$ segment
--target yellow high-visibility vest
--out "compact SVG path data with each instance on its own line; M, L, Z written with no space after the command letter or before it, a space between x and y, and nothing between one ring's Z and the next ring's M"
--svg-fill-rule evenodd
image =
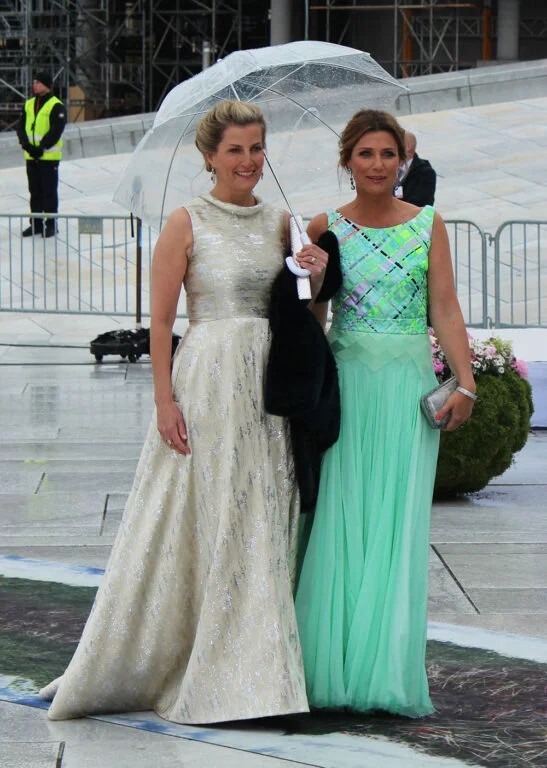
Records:
M52 96L40 109L35 115L35 104L36 96L26 101L25 106L26 121L25 128L29 143L35 146L39 145L42 139L50 130L50 115L54 105L63 103L57 97ZM41 160L61 160L63 142L60 138L56 145L44 151ZM24 154L26 159L33 159L25 150Z

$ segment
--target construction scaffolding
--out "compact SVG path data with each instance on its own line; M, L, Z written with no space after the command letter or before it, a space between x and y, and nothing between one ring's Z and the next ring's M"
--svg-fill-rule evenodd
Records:
M379 62L398 78L446 72L471 67L491 61L495 55L496 21L496 0L357 0L313 0L309 5L307 24L313 32L324 30L323 40L359 47L358 42L366 25L362 23L363 16L371 20L371 26L377 27L384 21L382 28L385 32L389 20L390 34L385 34L382 43L382 52L376 49L371 50ZM540 17L521 16L519 24L519 40L542 40L547 53L547 15ZM378 34L373 40L378 46ZM391 55L387 55L388 47Z
M234 50L268 45L270 32L269 14L276 0L0 0L0 131L13 128L37 71L46 71L54 77L54 90L68 106L70 121L155 111L170 88ZM303 36L367 50L396 77L405 77L468 68L495 58L496 0L291 0L291 12L287 25L293 40ZM543 17L521 10L519 39L535 51L547 50L547 12Z
M37 71L47 71L54 77L54 90L69 107L71 121L154 111L170 88L233 50L268 44L268 0L115 0L0 0L0 130L10 129L15 124L24 100L29 96L33 79Z

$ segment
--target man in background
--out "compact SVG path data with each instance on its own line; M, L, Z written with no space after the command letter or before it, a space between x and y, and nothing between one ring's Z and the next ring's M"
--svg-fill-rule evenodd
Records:
M66 123L66 110L63 104L52 92L52 76L46 72L38 72L33 83L33 97L26 101L17 126L17 135L25 156L30 200L30 209L32 213L43 214L53 214L58 212L58 169L62 154L62 136ZM22 232L23 237L38 235L45 237L54 236L57 230L55 219L36 217L30 219L30 226Z
M417 140L415 135L409 131L405 131L405 144L407 159L399 168L398 182L394 190L395 196L420 207L434 204L434 200L436 184L436 174L429 161L419 157L416 151Z

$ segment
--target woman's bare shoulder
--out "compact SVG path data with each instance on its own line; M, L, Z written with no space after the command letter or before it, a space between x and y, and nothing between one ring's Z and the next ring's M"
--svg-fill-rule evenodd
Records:
M312 241L316 241L319 237L328 227L328 217L326 213L320 213L313 217L309 223L307 228L307 232L310 237Z

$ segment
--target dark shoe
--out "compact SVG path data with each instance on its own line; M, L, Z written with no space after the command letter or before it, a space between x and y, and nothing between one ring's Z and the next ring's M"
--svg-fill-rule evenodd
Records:
M23 237L28 237L36 235L41 235L43 231L41 227L37 228L30 226L21 232Z
M56 235L57 231L57 230L54 224L53 226L46 225L46 228L44 234L43 232L43 237L48 238Z

